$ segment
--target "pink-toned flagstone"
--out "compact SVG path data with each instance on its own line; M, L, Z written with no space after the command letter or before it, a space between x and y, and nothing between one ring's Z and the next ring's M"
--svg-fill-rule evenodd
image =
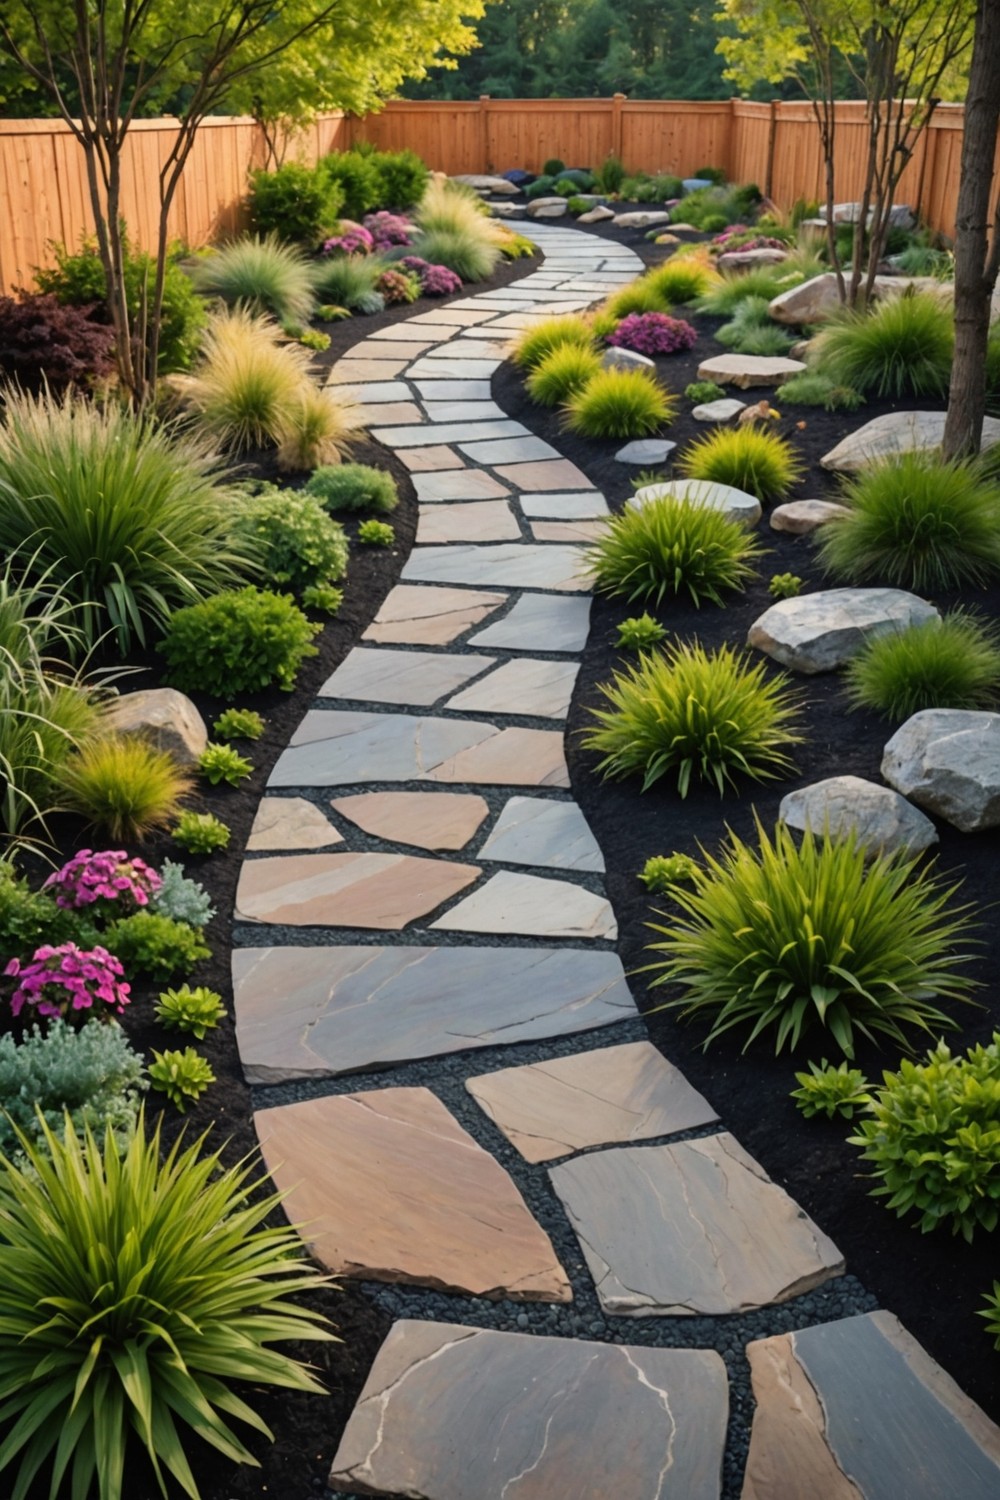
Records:
M348 853L265 858L247 862L242 867L236 897L237 920L303 925L341 926L396 931L418 917L430 912L474 881L480 873L478 867L391 853Z
M431 850L456 850L464 847L488 815L490 807L482 797L472 794L440 792L403 792L364 793L333 800L331 804L336 811L372 836Z
M385 599L374 621L364 633L363 639L384 643L438 645L447 644L492 613L507 597L503 594L445 587L402 585L396 586Z

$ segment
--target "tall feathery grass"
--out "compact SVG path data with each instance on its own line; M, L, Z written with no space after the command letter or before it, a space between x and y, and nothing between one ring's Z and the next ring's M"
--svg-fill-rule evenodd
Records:
M245 237L213 250L193 262L190 273L198 291L207 296L219 297L230 306L243 305L257 312L271 314L283 322L303 323L309 320L315 304L315 295L310 263L296 247L270 235Z

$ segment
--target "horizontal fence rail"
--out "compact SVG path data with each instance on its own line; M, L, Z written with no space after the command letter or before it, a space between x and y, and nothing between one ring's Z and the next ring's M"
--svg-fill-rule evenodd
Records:
M322 116L295 142L289 155L306 162L364 140L384 149L411 148L434 168L451 174L497 172L517 166L537 172L548 157L559 157L569 165L594 166L613 153L632 171L690 174L705 166L719 167L735 182L754 182L784 210L800 199L821 199L824 194L823 161L815 118L809 102L685 101L631 100L620 94L608 99L425 101L393 100L381 113L358 119L338 113ZM75 247L92 229L82 152L65 123L55 120L0 120L0 290L31 286L35 267L51 264L53 242ZM169 215L171 236L195 247L236 231L241 226L248 173L266 162L268 149L261 129L248 117L217 117L203 123ZM897 193L935 230L953 235L965 106L943 103L917 143ZM172 143L174 123L166 119L135 122L126 147L123 211L134 244L152 247L158 218L157 178ZM864 103L844 101L837 105L836 192L838 200L855 200L862 188L867 147Z

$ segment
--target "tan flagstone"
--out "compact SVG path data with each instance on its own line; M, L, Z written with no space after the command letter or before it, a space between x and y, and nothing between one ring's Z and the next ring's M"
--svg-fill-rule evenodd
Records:
M409 922L432 911L474 881L480 873L478 867L391 853L356 852L267 858L245 862L240 873L234 912L237 920L280 923L297 926L340 926L381 930L399 930Z
M303 798L264 797L260 802L246 847L248 851L256 852L269 850L312 849L343 842L342 836L315 805Z
M491 614L506 601L506 595L466 589L401 584L392 590L383 603L374 622L364 633L363 639L386 643L444 645Z
M334 800L330 804L336 811L372 836L431 850L459 850L467 844L489 813L489 806L482 797L474 794L439 792L402 792L363 793Z
M418 517L416 540L418 545L441 544L452 542L482 542L520 540L521 531L506 502L502 500L491 500L421 507Z
M448 446L442 445L413 449L400 450L397 455L409 471L413 472L453 470L467 467L463 459Z

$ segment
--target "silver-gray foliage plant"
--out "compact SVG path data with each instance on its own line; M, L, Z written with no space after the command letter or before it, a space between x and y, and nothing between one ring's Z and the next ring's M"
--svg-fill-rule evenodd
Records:
M186 876L182 864L166 859L160 869L162 885L151 903L159 913L176 921L181 921L199 929L205 927L215 915L215 910L205 889L200 883Z
M17 1128L33 1139L43 1136L38 1110L47 1125L61 1135L66 1110L78 1132L86 1125L102 1136L106 1125L125 1137L133 1128L139 1107L141 1092L147 1088L142 1056L131 1047L123 1030L115 1021L105 1023L91 1017L80 1030L58 1018L44 1031L35 1026L18 1042L9 1034L0 1037L0 1097L4 1106L0 1118L0 1154L18 1156Z

